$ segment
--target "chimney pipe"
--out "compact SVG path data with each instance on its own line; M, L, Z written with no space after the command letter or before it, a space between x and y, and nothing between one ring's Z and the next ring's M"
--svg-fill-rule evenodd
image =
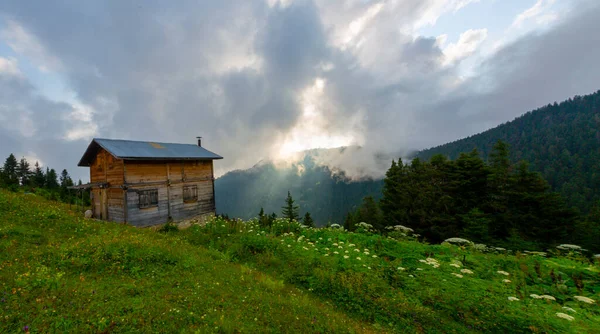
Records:
M197 145L200 147L202 147L201 142L201 138L203 137L196 137L197 139Z

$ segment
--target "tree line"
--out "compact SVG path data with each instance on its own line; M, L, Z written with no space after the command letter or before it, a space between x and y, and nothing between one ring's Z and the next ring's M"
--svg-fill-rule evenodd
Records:
M414 159L406 165L401 159L393 161L385 176L382 197L378 202L371 197L365 197L361 206L346 215L345 227L353 231L359 222L367 222L382 232L386 226L401 225L412 228L429 242L439 242L451 237L462 237L477 242L509 247L513 249L542 249L563 243L575 243L597 252L600 248L600 205L596 204L587 217L580 216L577 210L568 206L560 194L552 191L548 183L539 173L531 171L526 161L511 163L508 143L500 141L494 145L486 163L475 149L468 153L461 153L454 161L441 154L432 156L429 160Z
M574 97L559 103L554 103L526 113L510 122L502 124L494 128L469 137L419 152L417 156L423 159L429 159L436 154L443 154L453 159L458 158L461 152L468 152L476 146L484 159L488 158L494 143L499 139L511 144L510 156L512 161L527 160L533 170L540 172L554 190L560 193L565 199L568 205L576 207L583 214L589 214L600 200L600 145L600 90L592 94Z
M6 159L0 171L0 188L4 188L13 191L17 191L21 190L38 194L50 199L74 204L82 201L81 196L78 197L76 192L68 190L74 183L67 170L63 169L59 176L54 168L45 167L45 171L36 160L33 168L24 157L19 160L11 153ZM90 205L89 193L83 195L83 205ZM80 179L77 184L82 184Z

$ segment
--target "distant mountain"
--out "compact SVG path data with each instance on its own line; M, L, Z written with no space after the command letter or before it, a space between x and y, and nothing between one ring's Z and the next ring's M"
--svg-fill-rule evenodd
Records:
M496 141L502 140L510 144L511 159L515 161L524 160L530 161L532 170L539 171L552 187L566 198L569 204L578 208L585 214L600 200L600 90L596 93L584 96L576 96L558 104L554 103L522 115L514 120L473 136L419 152L416 156L427 159L436 154L442 154L454 159L462 152L467 152L476 147L485 158Z
M323 155L328 155L342 151L348 148L325 150L320 149L303 152L300 161L283 166L276 165L275 161L261 161L250 169L231 171L222 176L215 181L215 191L217 207L217 213L245 219L257 216L259 211L262 206L267 214L274 212L279 216L289 189L295 201L300 207L300 213L310 212L317 225L324 226L327 222L342 223L345 215L349 211L354 209L361 201L363 197L371 195L377 197L381 196L383 181L366 178L356 181L351 180L342 170L325 166L317 163Z
M588 213L593 205L600 201L600 91L590 95L575 97L559 104L554 103L527 113L511 121L476 135L412 154L425 160L436 154L442 154L454 159L461 153L477 148L485 159L493 146L499 139L509 143L512 161L526 160L531 163L531 169L540 172L553 188L564 196L570 205L579 208L582 213ZM364 196L380 197L383 181L363 177L358 181L352 181L341 169L325 167L335 165L339 160L372 162L376 165L363 173L367 175L382 175L396 155L376 155L368 158L356 149L341 148L329 150L312 150L305 152L302 159L286 167L276 167L273 162L264 161L247 170L231 171L215 181L217 212L246 219L257 215L262 206L267 213L275 212L279 215L288 189L300 206L302 214L308 210L320 226L329 221L341 223L347 212L357 207ZM334 153L344 153L343 159ZM355 164L345 162L346 166ZM332 159L323 159L324 155Z

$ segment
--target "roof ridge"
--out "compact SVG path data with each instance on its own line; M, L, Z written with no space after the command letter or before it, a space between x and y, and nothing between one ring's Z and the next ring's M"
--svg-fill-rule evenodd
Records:
M190 145L197 146L197 144L193 143L178 143L170 142L150 141L137 140L121 139L101 138L93 138L92 140L96 141L96 140L117 141L131 142L146 143L166 144L173 145ZM202 145L197 147L202 147L203 149Z

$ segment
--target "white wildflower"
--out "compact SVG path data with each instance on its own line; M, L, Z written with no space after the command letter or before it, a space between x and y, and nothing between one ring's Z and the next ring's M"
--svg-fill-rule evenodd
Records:
M412 275L408 275L409 277L414 278L414 276Z
M371 270L371 267L370 266L366 268L370 269L368 270Z
M566 250L582 250L582 247L578 246L579 245L566 244L562 244L556 247L557 249Z
M338 245L338 243L332 243L334 244L332 245L337 247Z
M572 308L565 306L561 307L567 311L574 313L577 313L576 310L575 310Z
M325 251L329 251L329 248L324 248Z
M443 241L451 244L462 245L469 245L473 244L472 242L466 239L460 238L449 238Z
M398 267L397 270L402 271L404 271L406 269L402 267Z
M543 299L555 301L556 300L553 296L547 295L542 295L532 294L529 296L535 299Z
M336 251L332 252L335 254L339 254L340 253Z
M502 282L507 283L511 283L511 280L507 279L503 279Z
M348 259L350 257L348 255L344 255L344 259Z
M355 258L360 261L362 259L359 257Z
M358 249L354 249L355 252L360 252L360 250Z
M377 258L377 255L372 255L373 258Z
M344 242L340 241L339 244L344 244Z
M438 261L436 259L432 258L428 258L424 260L423 259L419 260L420 262L425 263L434 267L434 268L438 268L440 265Z
M508 272L504 271L497 271L497 273L502 275L509 276L510 274Z
M559 312L555 314L557 315L556 316L560 318L565 319L569 321L575 320L573 319L575 318L569 315L564 313Z
M369 252L369 250L368 249L364 249L364 252Z
M457 268L460 268L461 266L461 265L456 263L452 263L449 265Z
M422 268L417 268L418 271L422 271L424 269Z
M348 249L347 251L346 249L345 253L349 253Z
M305 250L308 250L308 248L306 247L301 247Z
M288 243L287 247L291 247L290 243L289 245Z
M390 228L388 229L392 229L392 228L396 231L400 231L406 233L411 233L415 231L412 228L406 227L402 225L396 225L392 227L387 226Z
M583 302L588 304L592 304L596 301L587 297L581 296L574 296L573 298L577 300L578 301Z
M355 244L350 244L347 246L351 247L355 247Z
M519 299L515 297L511 297L513 296L507 298L509 299L507 300L512 301L519 301Z
M325 254L324 256L329 256L329 254Z
M450 273L453 275L459 278L463 278L463 275L455 273Z
M365 255L369 255L371 253L367 252L364 252Z
M473 271L472 271L468 269L461 269L460 271L465 274L473 274Z

